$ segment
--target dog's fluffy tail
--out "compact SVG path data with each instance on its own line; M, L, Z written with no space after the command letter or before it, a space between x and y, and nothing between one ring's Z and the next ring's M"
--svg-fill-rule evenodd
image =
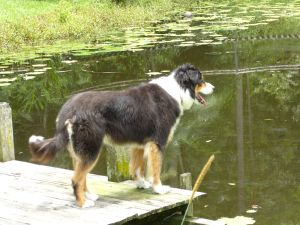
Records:
M29 139L29 146L31 153L33 162L42 163L44 164L47 163L54 158L57 152L62 149L67 145L68 141L68 140L67 136L63 134L63 132L56 135L52 138L47 139L43 138L45 137L32 135Z

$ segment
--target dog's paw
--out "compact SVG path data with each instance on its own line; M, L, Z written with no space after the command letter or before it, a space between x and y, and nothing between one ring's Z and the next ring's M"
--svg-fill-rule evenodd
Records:
M90 200L95 201L100 197L96 194L89 192L85 192L85 197Z
M33 143L40 142L44 140L44 137L40 136L32 135L29 139L29 143Z
M82 208L89 208L95 206L95 202L91 200L87 199L86 199L84 203L81 207Z
M151 183L143 179L144 180L140 180L136 181L136 185L138 189L147 189L151 187Z
M170 192L171 189L170 186L163 185L159 184L161 185L157 185L153 186L153 191L158 194L165 194L169 192Z

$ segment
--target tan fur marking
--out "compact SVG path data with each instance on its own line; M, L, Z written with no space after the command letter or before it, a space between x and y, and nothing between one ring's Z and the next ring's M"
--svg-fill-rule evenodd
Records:
M74 193L76 198L77 204L81 207L82 207L85 201L85 196L84 192L86 175L91 169L90 170L91 165L87 166L83 166L80 162L76 167L74 171L74 175L72 179L74 188Z
M195 88L195 93L196 95L201 92L201 90L207 85L204 83L199 83L201 84L197 84Z
M95 161L90 163L91 164L84 163L81 161L75 158L73 158L74 174L72 179L73 185L77 186L74 188L74 194L76 198L77 203L81 208L85 202L86 198L85 197L85 192L88 192L87 184L86 179L87 174L93 169L99 157L98 155L98 157Z
M156 144L152 142L152 143L149 144L149 152L148 154L151 172L153 177L153 185L160 185L161 183L160 177L162 161L162 154Z
M140 177L144 177L145 166L144 157L144 150L142 149L140 149L136 148L138 149L133 149L131 153L130 172L131 176L135 179L136 179L138 175L137 172L139 169L139 175Z
M78 161L78 159L72 157L73 168L75 172L76 171L79 164ZM84 186L84 192L87 192L88 190L86 180L86 176L84 179L84 184L83 182Z

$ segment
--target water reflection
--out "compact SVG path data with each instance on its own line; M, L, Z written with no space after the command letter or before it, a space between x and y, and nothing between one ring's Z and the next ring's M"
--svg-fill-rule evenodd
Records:
M247 210L257 207L257 213L251 214L258 224L297 224L300 219L298 212L300 201L299 150L300 111L299 66L299 42L295 40L281 40L276 42L260 41L238 43L235 47L233 43L216 46L199 46L187 48L171 48L125 54L98 57L96 56L82 58L73 64L62 63L59 57L52 59L46 63L53 69L45 71L46 75L29 81L17 81L0 91L0 97L10 102L13 108L15 140L17 159L28 161L27 140L32 133L49 137L53 135L55 118L61 104L73 93L84 90L97 89L121 89L153 78L146 74L150 71L160 71L170 70L185 62L190 62L204 71L204 78L216 86L216 92L207 99L209 104L207 107L193 107L192 111L186 112L171 144L166 151L163 177L167 183L178 187L178 177L181 172L192 172L194 179L210 155L214 153L217 157L201 188L209 194L196 203L195 215L212 219L242 215L249 216ZM276 70L268 69L264 71L247 73L238 75L234 72L247 68L275 66L281 64L295 66L293 70ZM71 163L67 154L63 153L51 165L70 169ZM105 153L101 158L94 172L101 174L106 174ZM216 72L227 70L226 76Z

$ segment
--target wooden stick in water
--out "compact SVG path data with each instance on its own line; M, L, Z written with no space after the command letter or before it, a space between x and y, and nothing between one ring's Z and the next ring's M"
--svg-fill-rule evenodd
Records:
M185 218L187 214L188 209L193 200L195 193L199 188L205 176L210 168L211 165L215 158L215 157L216 156L212 155L207 162L201 171L196 181L192 191L191 197L190 197L188 205L184 215L183 219L181 223L181 225L183 225Z

